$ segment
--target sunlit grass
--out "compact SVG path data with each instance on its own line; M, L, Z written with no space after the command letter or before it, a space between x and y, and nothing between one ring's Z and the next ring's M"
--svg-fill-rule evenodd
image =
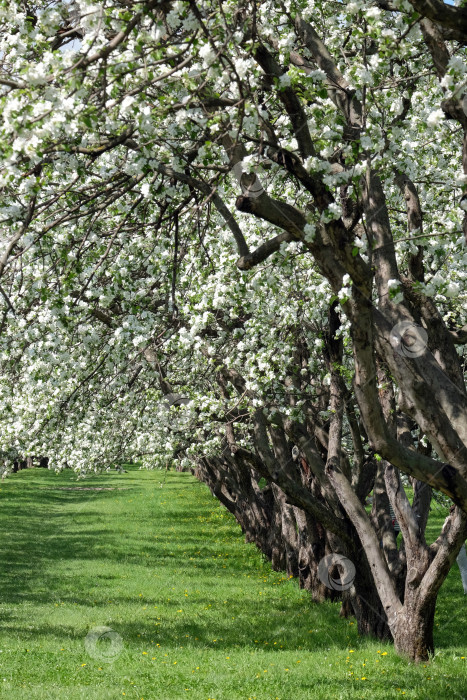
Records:
M327 700L331 698L405 698L453 699L467 697L467 641L465 603L458 568L454 568L441 592L436 631L437 656L429 665L416 667L395 656L391 646L358 638L355 624L338 616L339 604L314 605L295 582L272 570L253 546L246 545L233 519L191 475L170 473L161 489L161 473L130 469L126 475L106 475L78 482L69 471L58 476L45 470L27 470L8 479L0 489L1 534L0 603L0 698L135 698L147 700L238 700ZM90 631L103 625L114 631L87 649L84 641ZM101 487L115 490L69 490L62 487Z

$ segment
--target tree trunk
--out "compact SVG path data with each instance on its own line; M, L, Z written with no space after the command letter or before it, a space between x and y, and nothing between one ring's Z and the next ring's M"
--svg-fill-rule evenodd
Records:
M287 558L282 533L282 514L281 509L270 486L260 490L250 467L243 464L237 456L235 460L222 460L214 458L204 458L200 460L195 471L195 476L209 487L212 493L234 516L241 527L247 542L254 543L271 562L273 569L278 571L285 570L287 565Z
M407 593L403 611L397 617L397 621L392 627L395 648L398 653L406 655L415 662L427 661L429 657L434 651L433 633L437 591L421 605L419 599L418 591L414 591L412 595Z
M323 527L301 509L296 507L294 508L296 520L298 528L298 559L299 581L300 588L307 590L311 593L313 602L322 602L327 599L333 600L339 597L339 593L324 585L318 575L318 565L322 558L330 551L326 546L326 532Z
M347 593L353 611L355 616L359 635L373 637L382 641L387 640L391 638L391 631L387 621L387 617L375 584L370 567L362 550L360 560L355 562L356 568L356 575L353 587Z
M285 570L288 577L298 577L299 573L298 564L298 558L299 542L297 530L297 525L293 507L287 504L285 494L279 487L272 485L276 506L279 510L280 514L280 535L283 544L282 546L285 556Z
M463 586L464 594L467 594L467 555L465 545L462 545L457 558L457 562L460 570L462 582Z

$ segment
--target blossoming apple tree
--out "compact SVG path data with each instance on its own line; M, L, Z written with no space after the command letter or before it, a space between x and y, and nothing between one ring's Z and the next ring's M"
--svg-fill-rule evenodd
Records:
M196 466L197 473L236 516L251 539L286 566L320 597L319 560L334 551L353 561L357 573L343 600L365 634L392 635L399 650L423 660L431 649L436 596L467 534L467 397L465 392L467 189L466 10L434 0L383 2L257 1L79 2L12 2L1 4L1 252L0 256L1 448L5 468L23 455L47 455L53 466L102 467L123 456L164 462L175 457ZM433 488L449 497L453 505L437 541L428 545L424 532ZM398 546L389 514L391 502L404 538ZM371 513L363 506L373 491Z

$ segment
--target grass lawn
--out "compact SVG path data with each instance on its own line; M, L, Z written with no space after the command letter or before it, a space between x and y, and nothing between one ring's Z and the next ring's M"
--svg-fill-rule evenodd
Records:
M466 606L457 565L440 593L436 632L436 656L430 664L416 667L397 657L390 646L358 638L354 623L338 618L339 604L314 605L296 583L273 571L252 545L246 545L234 520L190 474L170 473L161 489L162 473L131 470L125 475L109 474L78 481L70 471L58 475L43 469L27 470L8 478L0 488L0 618L0 697L29 699L126 698L145 700L270 700L391 699L403 697L436 700L467 698L467 643Z

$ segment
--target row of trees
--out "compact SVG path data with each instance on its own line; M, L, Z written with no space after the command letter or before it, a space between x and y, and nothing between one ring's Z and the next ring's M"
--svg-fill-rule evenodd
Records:
M340 564L343 613L356 615L360 633L394 638L397 649L420 661L433 649L433 622L437 594L467 535L467 398L465 389L467 189L466 10L433 0L406 2L230 1L122 2L9 3L0 16L2 251L0 261L1 450L6 468L29 455L47 455L52 467L104 468L123 456L161 465L174 458L192 467L237 518L247 534L275 564L297 575L317 600L336 593L324 585L320 562L350 561L356 572L350 585ZM445 494L454 504L436 541L429 544L424 537L433 488ZM403 541L398 545L390 517L390 503L400 523ZM363 505L373 492L371 513Z

